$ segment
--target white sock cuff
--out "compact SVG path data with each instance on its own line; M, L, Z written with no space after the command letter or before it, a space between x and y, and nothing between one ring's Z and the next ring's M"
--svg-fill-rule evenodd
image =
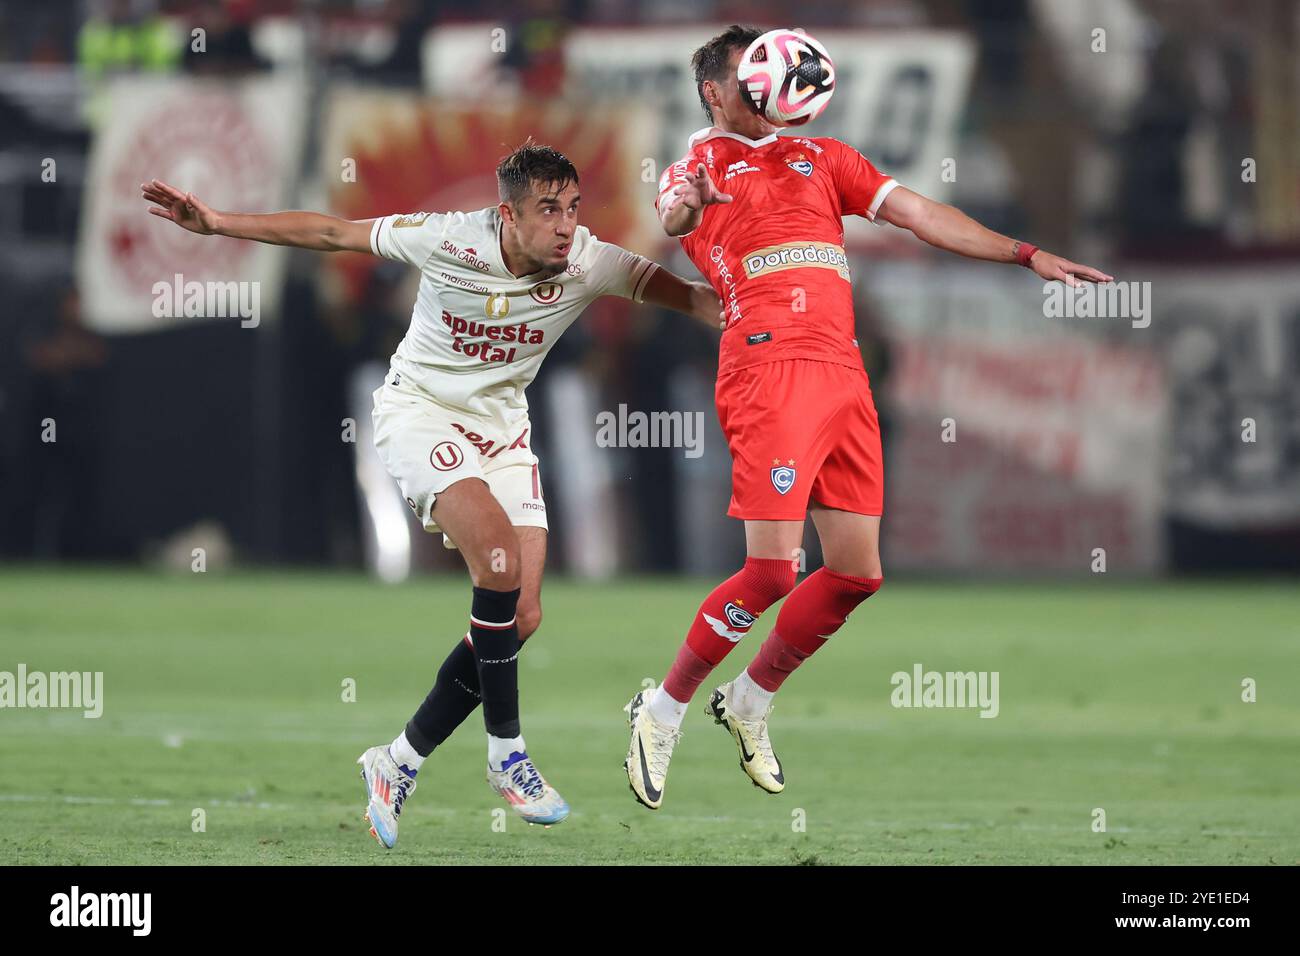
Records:
M651 715L658 723L663 724L676 728L680 728L689 703L677 701L660 685L650 699L649 707Z
M390 744L389 754L399 766L406 766L409 770L417 771L426 758L420 755L411 744L404 731Z

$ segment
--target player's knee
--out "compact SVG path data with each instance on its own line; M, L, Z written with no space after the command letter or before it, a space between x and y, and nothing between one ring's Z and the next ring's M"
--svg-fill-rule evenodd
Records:
M520 588L521 570L520 551L517 542L508 542L496 547L491 547L469 564L474 585L496 591L511 591Z
M490 570L490 569L474 576L474 582L475 586L493 591L514 591L520 587L520 577L517 570Z
M542 611L540 605L521 603L518 608L516 618L519 638L521 642L526 640L539 629L542 618Z
M743 571L747 586L765 599L768 606L779 601L791 592L795 587L797 576L793 562L785 559L767 559L750 557L746 559Z
M877 562L875 574L871 575L853 573L827 567L823 569L828 577L827 585L836 595L837 603L845 614L880 590L884 579Z
M874 556L870 556L862 562L858 570L857 575L858 577L881 582L876 585L877 590L883 583L884 578L882 565L878 555Z
M834 562L834 568L838 573L870 580L883 580L883 570L878 551L874 550L865 550L854 554L847 560L842 557Z

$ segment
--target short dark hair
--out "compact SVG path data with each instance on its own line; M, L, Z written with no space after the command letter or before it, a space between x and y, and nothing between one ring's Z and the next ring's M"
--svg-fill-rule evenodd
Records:
M530 138L501 160L496 170L500 201L516 205L536 187L547 188L553 187L555 192L563 190L570 182L577 184L579 180L577 170L569 159L557 150L549 146L536 143Z
M710 122L714 121L712 111L704 96L702 84L706 81L723 82L728 78L730 54L735 49L744 50L762 34L759 29L733 24L722 33L716 36L695 51L691 61L700 102Z

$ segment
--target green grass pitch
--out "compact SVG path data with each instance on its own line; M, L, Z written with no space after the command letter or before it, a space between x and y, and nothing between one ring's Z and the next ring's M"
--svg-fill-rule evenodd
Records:
M271 572L169 576L140 571L0 568L0 669L103 671L104 715L96 721L62 710L0 709L0 864L339 863L871 863L1296 864L1300 859L1300 591L1293 583L1125 583L1100 576L1076 583L954 584L891 580L781 692L770 724L789 784L779 797L757 791L739 769L731 738L702 713L703 691L688 715L659 813L635 804L620 767L628 739L621 707L646 678L660 678L709 582L673 579L547 583L544 626L521 656L522 716L531 754L575 809L567 823L544 830L492 812L502 806L485 784L482 723L477 714L425 764L392 853L374 844L362 822L363 790L354 760L364 747L392 739L422 697L469 610L467 580L449 576L390 588L357 575ZM999 671L1000 714L985 720L973 710L895 709L889 676L917 663L929 670ZM749 659L774 612L717 672L727 680ZM1257 681L1257 702L1241 701L1244 678ZM1106 832L1093 832L1094 807L1106 811ZM356 680L356 702L342 701L344 679ZM206 813L206 831L192 831L193 810Z

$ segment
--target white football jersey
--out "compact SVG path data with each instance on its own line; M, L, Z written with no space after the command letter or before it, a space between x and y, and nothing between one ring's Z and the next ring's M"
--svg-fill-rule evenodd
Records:
M419 267L421 279L409 329L392 358L392 369L405 385L415 386L441 404L509 424L527 416L525 391L551 347L591 301L603 295L618 295L640 303L647 282L658 266L650 260L593 236L584 226L576 227L566 269L557 274L538 273L517 278L505 268L500 247L502 221L496 206L473 212L421 213L389 216L374 220L369 241L374 254Z

